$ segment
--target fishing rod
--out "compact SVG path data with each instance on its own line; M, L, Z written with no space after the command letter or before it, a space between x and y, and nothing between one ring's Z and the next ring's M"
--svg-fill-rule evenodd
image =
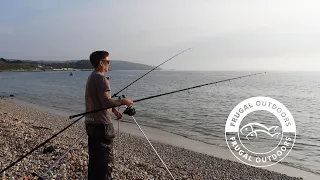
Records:
M171 94L179 92L188 90L197 88L214 84L216 84L220 83L234 80L243 78L257 75L267 73L265 72L261 73L258 73L241 76L228 79L217 81L209 83L199 85L190 87L188 88L178 90L165 93L157 95L147 97L135 100L133 100L134 103L154 98ZM118 105L113 105L115 106L111 106L95 110L82 113L70 116L69 115L69 119L73 119L73 118L88 114L105 110L111 108L118 107Z
M66 156L67 156L67 155L76 144L80 143L83 137L85 137L86 133L84 133L80 136L81 137L77 139L69 148L58 160L47 169L47 171L46 171L39 176L35 173L32 174L40 179L37 180L41 179L52 170L54 166L56 166L59 162L60 161Z
M8 166L2 170L0 171L0 175L1 174L10 168L23 159L36 150L48 142L61 133L77 122L84 117L85 114L82 115L82 116L64 128L42 143L40 144L29 152L23 156L19 158L19 159L12 163ZM145 76L160 66L176 57L181 54L191 49L192 48L188 48L188 49L182 51L168 59L156 67L152 69L143 75L142 76L131 83L124 88L119 91L112 96L113 97L115 97L121 92L130 86L134 83L141 79L141 78ZM114 108L119 106L112 106L114 107L105 108L104 110L111 108ZM71 119L73 118L68 117ZM97 112L96 110L95 112Z
M173 180L175 180L175 179L170 171L160 156L157 151L152 144L142 129L134 117L132 113L132 116L130 113L129 116L130 114L132 118L138 127L139 129L142 133L153 150L157 156L160 160L161 162L164 166L167 171L170 175Z
M148 72L143 75L128 85L113 95L112 97L117 97L118 94L133 84L145 76L151 72L165 63L176 57L181 54L191 49L192 48L187 48L189 49L184 50L177 54L173 56L159 65L152 69Z
M20 158L16 161L11 164L7 167L5 169L1 170L0 174L1 174L5 171L13 166L27 156L43 145L48 142L55 137L80 120L84 115L96 112L105 110L117 107L122 105L115 105L113 106L107 106L107 107L91 111L70 116L68 117L71 119L75 118L76 117L82 116L82 117L76 120L69 125L68 126L57 133L44 142L39 145L35 148L33 149L25 155ZM254 73L256 74L252 74L236 77L232 78L218 81L213 82L200 85L187 88L166 93L161 94L147 97L132 101L135 103L136 102L140 102L145 100L154 98L158 97L175 93L201 87L220 83L234 80L239 79L246 77L254 76L260 74L264 74L262 73ZM128 105L127 110L129 107Z
M157 66L152 69L146 73L141 76L137 79L122 89L116 93L111 96L113 97L117 97L118 94L136 82L148 74L162 65L167 62L181 54L191 49L192 48L187 48L189 49L184 50L173 56ZM66 153L68 153L75 144L76 146L76 142L78 142L81 140L84 135L84 134L79 138L77 139L75 143L72 144L69 148L64 155L63 155L44 173L40 176L34 173L36 177L37 176L41 178L44 175L48 173L61 159L65 157ZM118 122L118 133L120 132L119 127L120 129L119 120ZM158 156L162 162L163 162L159 155ZM83 118L84 114L83 116L79 119ZM118 142L119 140L119 135L118 137ZM166 169L168 168L165 165ZM121 97L118 98L121 99ZM138 123L137 125L139 126ZM142 129L141 131L143 132ZM170 171L169 172L171 175Z
M252 76L260 74L264 74L262 73L254 73L256 74L251 74L228 79L214 82L204 84L187 88L174 91L161 94L148 97L132 101L134 102L138 102L158 97L175 93L188 90L210 85L228 81L230 82L231 80L240 79L246 77ZM128 106L126 106L126 110L121 114L125 113L132 117L132 118L146 139L153 150L156 154L159 159L164 166L167 171L170 175L173 180L174 178L172 174L152 144L134 117L135 111L134 112L130 111L128 111L130 107ZM77 142L80 141L83 135L75 141L75 143L70 146L66 153L55 162L43 175L47 174L54 166L58 164L58 163L71 149L76 143ZM77 117L77 115L74 115L74 117ZM125 98L124 96L123 94L123 98ZM118 98L121 99L121 97ZM89 113L91 112L86 112ZM71 120L71 115L70 118ZM119 133L119 128L118 131Z
M267 73L265 72L263 73L258 73L246 75L245 76L241 76L237 77L224 80L222 80L214 82L204 84L191 87L187 88L174 91L161 94L147 97L146 98L142 98L137 100L133 100L134 104L136 102L144 101L145 100L154 98L167 95L179 92L188 90L197 88L210 85L214 84L218 84L219 83L233 80L237 79L241 79L242 78L256 75L261 74Z
M112 95L112 97L117 97L118 94L136 82L145 76L159 67L165 63L171 60L181 54L191 49L192 48L188 48L188 49L182 51L168 59L152 69L135 80L119 91ZM44 173L40 176L40 178L49 172L61 159L65 157L66 153L68 153L75 144L76 146L76 142L79 142L84 136L84 134L79 138L77 139L75 143L72 144L69 148L64 155L62 155L60 159L59 159ZM118 122L118 133L120 132L119 127L120 129L119 120ZM120 140L118 135L118 141ZM158 154L158 157L162 160ZM140 129L142 130L139 126L138 124L137 124ZM35 175L39 177L36 173ZM165 165L166 169L168 168ZM118 98L121 99L121 97ZM83 116L80 118L81 119ZM149 141L148 138L147 140ZM119 105L118 107L120 107Z
M80 142L83 137L84 137L85 133L83 133L68 149L56 162L47 169L47 171L46 171L39 176L35 173L33 173L33 177L34 176L39 178L39 180L43 180L43 177L51 171L53 167L57 165L71 150L76 144ZM166 170L169 174L173 180L175 180L171 172L163 160L160 156L157 151L152 144L149 139L140 126L137 121L134 117L133 114L129 114L132 118L138 127L139 129L142 133L153 150L165 168ZM120 122L120 120L117 121ZM118 132L120 132L119 129ZM118 140L119 142L119 139Z
M19 162L33 152L48 142L54 138L59 134L61 133L74 124L82 118L83 116L79 118L61 130L57 133L55 134L51 137L42 143L38 145L38 146L34 148L23 156L19 158L19 159L12 163L8 166L5 169L1 170L0 174L1 174L13 166L17 163Z

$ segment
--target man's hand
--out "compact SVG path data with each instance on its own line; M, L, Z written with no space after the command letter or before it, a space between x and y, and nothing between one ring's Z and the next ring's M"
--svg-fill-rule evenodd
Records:
M121 99L121 104L124 105L131 106L133 103L134 102L130 99L124 98L126 99Z
M112 108L112 111L117 118L117 120L120 120L122 118L122 114L115 108Z

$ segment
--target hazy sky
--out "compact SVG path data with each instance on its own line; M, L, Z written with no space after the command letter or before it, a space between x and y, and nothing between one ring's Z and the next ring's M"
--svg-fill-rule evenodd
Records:
M320 70L320 1L316 0L301 1L289 0L244 0L240 1L220 0L120 0L115 1L99 0L60 0L33 0L24 1L1 0L0 17L0 57L20 59L43 60L63 60L86 59L93 50L106 50L110 52L110 59L116 59L153 65L157 65L183 50L192 47L193 49L179 56L161 67L169 69L188 70Z

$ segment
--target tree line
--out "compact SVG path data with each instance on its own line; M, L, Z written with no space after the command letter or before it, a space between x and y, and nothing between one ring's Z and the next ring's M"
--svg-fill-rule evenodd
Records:
M9 70L35 70L37 68L37 64L30 63L26 63L20 60L16 60L10 61L3 58L0 58L0 71Z
M0 58L0 71L13 70L38 70L59 69L65 68L82 69L94 69L91 65L89 60L67 61L63 62L57 61L39 61L11 60L7 60L3 58ZM111 64L109 69L112 70L149 70L155 67L153 67L153 66L125 61L118 60L114 60ZM156 68L159 70L162 68Z

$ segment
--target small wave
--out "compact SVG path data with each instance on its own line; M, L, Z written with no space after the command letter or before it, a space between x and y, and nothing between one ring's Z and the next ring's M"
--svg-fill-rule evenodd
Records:
M292 167L305 171L319 175L320 175L320 172L315 170L313 170L304 166L305 165L290 162L282 161L279 162L279 163L284 165Z
M320 146L320 145L316 144L313 144L309 142L308 143L302 142L295 142L295 146L299 145L300 146L304 146L309 147L307 146L311 147L309 146L314 147L315 147L319 148Z
M320 142L320 141L319 137L307 137L311 140L316 141Z

